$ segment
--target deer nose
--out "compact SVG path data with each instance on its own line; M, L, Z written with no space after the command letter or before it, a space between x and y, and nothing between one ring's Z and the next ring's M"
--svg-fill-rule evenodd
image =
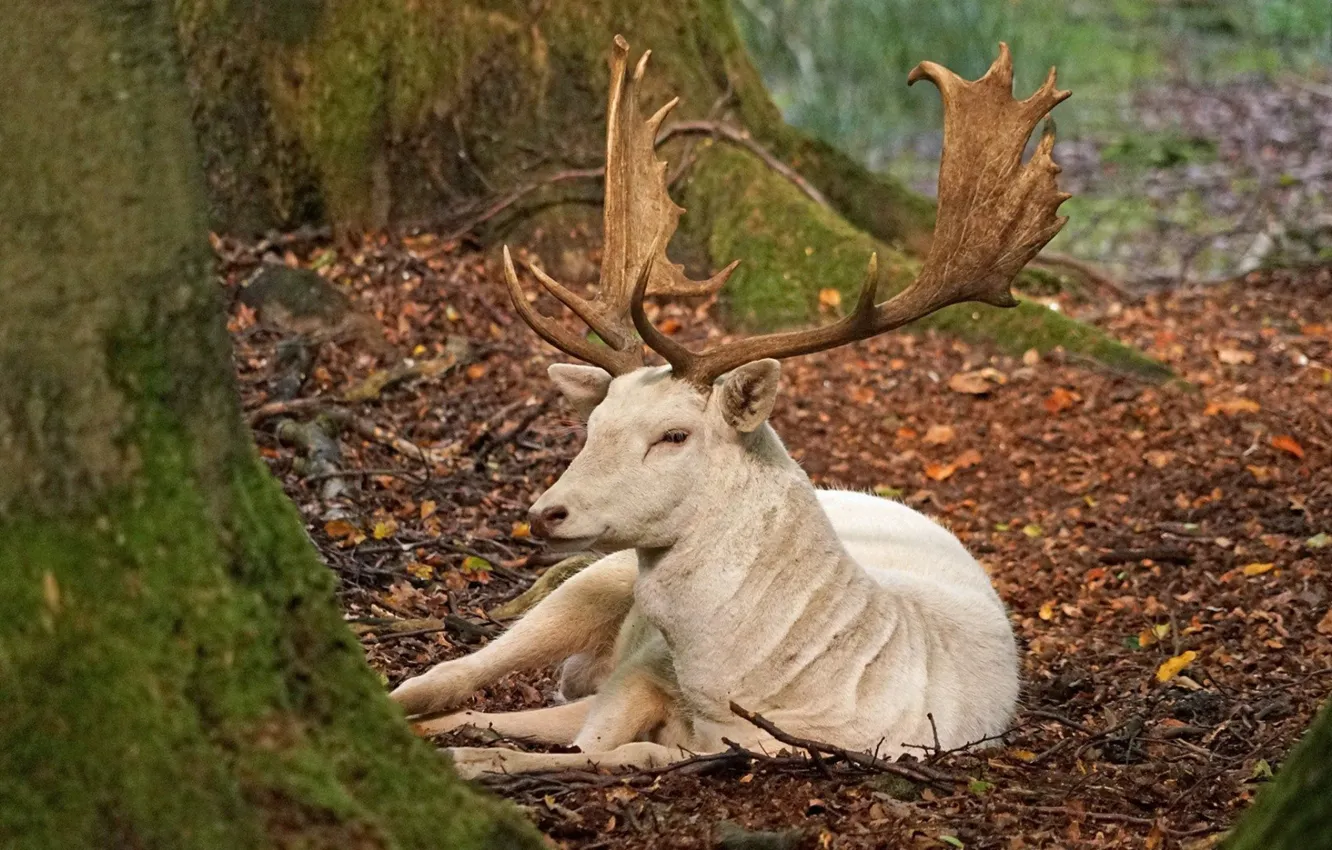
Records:
M551 506L538 511L534 509L529 512L530 528L533 535L537 537L549 537L560 524L567 520L569 513L568 509L563 506Z

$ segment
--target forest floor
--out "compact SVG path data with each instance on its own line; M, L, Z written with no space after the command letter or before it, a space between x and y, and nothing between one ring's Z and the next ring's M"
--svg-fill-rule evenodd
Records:
M759 759L618 776L497 777L487 785L519 802L557 846L575 848L803 847L1136 848L1210 847L1271 777L1332 686L1332 283L1332 268L1299 272L1254 273L1239 282L1086 304L1061 295L1058 306L1167 361L1191 386L1152 386L1055 355L1012 358L935 335L897 335L786 363L774 426L818 485L867 489L899 498L949 526L990 571L1020 640L1024 693L1011 732L993 749L919 756L956 779L925 787L838 763ZM474 649L500 628L485 613L523 590L553 559L526 533L525 510L580 448L580 428L545 378L545 366L562 358L513 317L497 273L481 256L423 236L368 241L352 251L297 239L254 245L218 240L242 392L262 453L307 520L310 534L340 581L340 597L372 663L389 685ZM348 297L295 306L241 293L264 258L315 269ZM549 671L508 677L476 695L470 707L504 711L543 705L554 685ZM661 307L659 325L689 342L717 335L710 302ZM736 844L723 822L778 833L762 844ZM301 424L318 415L342 426L317 432Z

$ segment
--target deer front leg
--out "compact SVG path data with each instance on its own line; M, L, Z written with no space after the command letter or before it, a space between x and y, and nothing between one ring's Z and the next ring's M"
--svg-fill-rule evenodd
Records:
M573 654L613 646L620 625L633 603L632 589L637 570L637 556L630 550L609 555L566 581L496 640L471 655L443 663L424 674L405 681L389 695L410 715L440 711L460 704L477 690L511 672L542 667L560 661Z
M490 730L503 737L547 744L568 745L572 743L585 723L593 698L587 698L562 705L523 711L492 713L467 711L424 720L413 724L414 730L421 735L434 735L465 727L481 730Z

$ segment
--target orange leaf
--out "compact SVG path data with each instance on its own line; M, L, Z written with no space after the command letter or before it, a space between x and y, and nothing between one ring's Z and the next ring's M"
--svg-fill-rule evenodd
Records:
M943 465L935 463L928 463L925 468L925 473L928 478L935 481L942 481L950 477L956 470L955 465Z
M1242 569L1243 574L1248 577L1260 575L1270 571L1275 568L1275 563L1251 563L1244 566Z
M1304 451L1301 445L1290 435L1278 435L1271 438L1271 445L1276 448L1293 455L1302 460L1304 457Z
M951 426L945 425L932 425L928 429L922 441L928 445L941 445L946 444L952 441L955 435L955 431Z
M420 519L426 519L430 517L436 512L437 504L434 500L424 500L420 505Z
M1044 408L1051 414L1055 414L1061 412L1070 408L1078 398L1076 394L1062 387L1056 387L1044 401Z
M1261 406L1256 402L1244 398L1210 401L1205 410L1205 415L1213 416L1219 413L1232 416L1242 413L1255 413L1261 411Z
M478 380L486 374L486 367L482 364L474 364L469 366L466 372L468 378L472 380Z
M671 318L667 318L659 323L658 328L664 333L668 335L674 335L681 329L682 325L677 319Z
M350 523L344 520L331 520L325 524L324 529L326 534L333 538L338 539L351 536L357 532L357 529Z
M832 310L840 306L841 302L841 295L838 289L832 288L824 288L819 291L818 299L821 308Z
M982 460L982 456L976 449L968 449L956 458L952 465L958 469L964 469L980 464Z

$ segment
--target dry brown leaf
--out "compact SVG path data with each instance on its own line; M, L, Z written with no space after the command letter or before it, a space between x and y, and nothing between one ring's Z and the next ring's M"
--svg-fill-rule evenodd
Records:
M932 425L928 429L922 441L928 445L942 445L951 442L955 436L955 431L953 427L948 425Z
M961 454L954 460L952 465L957 469L966 469L981 463L982 459L982 455L975 449L968 449Z
M977 371L957 373L950 377L947 384L950 389L956 392L974 395L981 395L990 392L994 385L982 369L981 371Z
M1172 463L1175 457L1175 452L1156 450L1151 450L1144 453L1144 456L1150 465L1158 469L1164 468Z
M1256 358L1255 354L1251 352L1238 349L1220 349L1217 353L1219 361L1227 365L1234 365L1251 364L1255 362Z
M1332 609L1331 607L1316 626L1316 631L1320 634L1332 636Z
M1299 442L1289 435L1278 435L1271 438L1271 445L1275 448L1293 455L1302 460L1304 457L1304 451Z
M329 537L337 539L349 537L357 533L357 529L350 523L345 520L337 519L325 523L324 528L325 532Z
M1260 411L1261 407L1257 402L1244 398L1236 398L1232 399L1218 400L1209 403L1205 410L1205 415L1210 416L1221 414L1232 416L1244 413L1255 413Z

